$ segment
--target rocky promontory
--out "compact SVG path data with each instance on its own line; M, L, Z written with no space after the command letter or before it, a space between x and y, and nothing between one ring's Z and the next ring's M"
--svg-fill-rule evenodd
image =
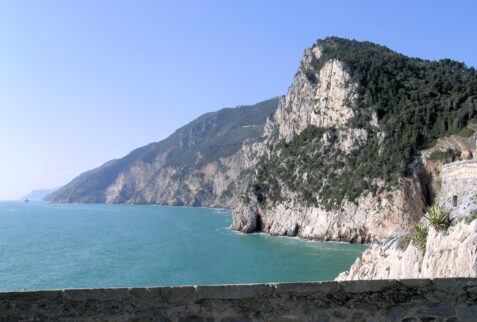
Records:
M231 229L248 233L259 231L275 235L299 236L303 238L364 243L384 240L410 231L421 218L426 207L434 203L440 182L440 168L448 156L440 147L425 153L440 138L455 133L465 137L474 131L466 127L471 119L477 117L477 74L466 66L449 60L430 62L403 56L379 45L330 37L305 50L300 65L286 96L280 100L277 110L267 121L262 138L243 146L244 161L252 174L248 186L233 213ZM463 145L457 144L450 158L469 158ZM450 85L445 90L436 83ZM461 75L469 76L464 85ZM467 92L461 92L465 86L471 89ZM456 96L466 99L457 102ZM428 82L432 77L434 86Z

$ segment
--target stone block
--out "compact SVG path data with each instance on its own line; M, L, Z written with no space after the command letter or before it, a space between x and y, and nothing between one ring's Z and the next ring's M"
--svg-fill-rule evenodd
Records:
M396 287L398 282L395 280L369 280L364 283L361 281L344 281L340 283L344 291L350 293L359 293L376 292L380 292Z
M291 293L310 294L321 295L325 296L326 294L338 292L342 290L340 282L330 281L325 282L321 282L299 283L279 283L273 284L275 289L275 293L278 294Z
M182 316L177 320L180 322L214 322L214 320L215 319L206 317L190 316Z
M129 298L129 288L106 288L104 289L67 289L63 291L63 299L71 301L86 301L90 300L105 301L116 301L120 302L125 300Z
M387 318L391 321L396 321L403 318L407 313L409 311L405 308L397 306L396 306L390 309L387 315Z
M338 310L336 310L332 312L332 316L335 318L340 319L346 319L348 316L346 312Z
M468 287L473 286L477 286L477 280L474 278L461 278L455 277L457 278L436 278L431 280L433 286L440 289L445 288L443 289L448 289L461 290L464 286ZM459 287L456 286L459 285Z
M426 288L432 286L432 283L430 279L402 279L397 282L407 288Z
M184 304L196 301L196 291L194 286L180 286L178 287L164 287L158 288L158 290L162 299L167 299L169 303L184 303Z
M460 321L477 321L477 305L473 305L471 306L462 308L458 310L458 317Z
M443 304L439 305L423 309L421 309L416 312L417 314L438 316L447 317L451 316L455 314L455 310L454 309L451 305L447 304Z
M9 301L14 300L39 300L37 299L51 300L59 298L62 296L62 290L47 290L43 291L29 291L7 292L0 292L0 301L5 300Z
M130 288L129 291L131 298L144 302L148 302L163 301L162 288L158 287L149 287L145 288L139 287L137 288Z
M273 289L271 285L263 284L257 284L255 285L225 285L203 286L197 286L196 289L198 299L240 299L258 297L269 296L273 293Z
M321 312L314 312L312 315L312 321L321 322L328 322L329 320L329 318L325 313Z
M252 320L248 318L234 317L225 317L220 320L220 322L252 322Z

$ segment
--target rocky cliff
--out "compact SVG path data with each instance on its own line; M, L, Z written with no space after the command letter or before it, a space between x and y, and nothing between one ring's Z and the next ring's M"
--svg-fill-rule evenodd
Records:
M421 217L426 206L433 202L431 163L426 167L420 152L435 144L437 139L446 135L465 131L469 121L477 116L477 73L462 64L447 60L432 62L406 57L381 46L331 37L321 41L305 51L300 65L286 96L281 99L277 110L267 122L262 139L243 147L245 162L253 174L239 205L234 209L231 229L247 233L260 231L275 235L286 235L321 240L333 240L363 243L387 238L408 232Z
M275 98L250 106L242 106L235 108L228 108L212 113L208 113L179 129L165 140L136 149L122 159L110 161L98 168L84 173L48 197L51 201L61 203L129 203L198 206L213 207L230 207L234 205L247 180L247 173L242 171L244 167L242 145L247 141L259 137L262 133L267 117L276 110L279 98Z
M438 212L434 212L435 216L431 215L433 209L429 210L427 214L415 228L409 232L394 237L383 243L376 243L363 253L362 259L358 258L349 270L339 275L338 280L386 279L393 278L425 278L448 277L477 277L477 158L473 160L465 160L448 163L441 167L441 188L437 201L439 205ZM443 145L447 148L449 143L455 142L457 138L448 138L439 142L434 149ZM477 152L477 147L469 145L468 152ZM450 155L446 151L445 156ZM468 157L469 153L463 155Z
M455 277L477 277L477 195L471 202L467 202L464 213L459 209L462 215L454 218L454 222L447 230L440 230L430 225L424 250L411 240L409 235L396 236L386 243L376 243L363 253L362 258L358 258L349 270L340 274L336 280L350 280L422 278Z

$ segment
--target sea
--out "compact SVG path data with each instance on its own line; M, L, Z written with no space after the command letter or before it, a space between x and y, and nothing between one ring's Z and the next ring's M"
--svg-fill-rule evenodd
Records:
M196 285L311 281L333 280L340 272L347 270L367 246L332 242L317 242L288 237L274 237L264 234L243 234L229 230L232 220L230 211L218 209L137 205L81 204L52 204L44 202L0 202L0 291L81 288L155 286Z

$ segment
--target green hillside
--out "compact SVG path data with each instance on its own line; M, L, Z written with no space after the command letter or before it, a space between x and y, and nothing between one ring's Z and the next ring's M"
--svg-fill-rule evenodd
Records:
M398 179L412 174L413 164L420 151L433 145L436 139L451 134L469 135L473 132L466 128L470 121L477 119L477 74L474 68L452 60L431 61L408 57L373 43L330 37L319 41L313 46L320 46L321 56L311 62L307 77L311 83L317 82L315 74L328 60L337 59L343 63L353 82L358 84L358 99L351 106L357 112L345 127L365 129L368 133L367 142L349 154L342 153L337 145L337 129L322 129L311 127L294 137L290 143L280 142L270 160L263 160L256 177L249 187L264 207L287 198L278 187L285 185L299 195L299 199L310 205L322 204L328 209L339 208L343 199L354 200L365 191L378 192L392 188L398 183ZM380 127L372 127L371 122L373 113L378 119ZM331 145L324 146L320 140L325 132ZM383 179L387 184L382 188L373 178Z

